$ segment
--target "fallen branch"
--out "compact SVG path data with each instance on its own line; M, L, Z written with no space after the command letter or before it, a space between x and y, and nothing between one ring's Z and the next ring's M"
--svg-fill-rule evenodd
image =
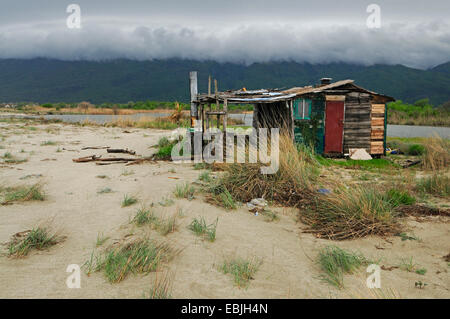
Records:
M124 153L132 155L135 155L136 153L136 152L131 150L125 149L107 149L107 153Z
M407 168L418 164L422 162L421 160L416 160L414 161L408 161L404 164L402 164L402 168Z
M88 156L75 159L73 159L73 162L79 163L92 162L126 162L124 163L142 160L142 158L116 158L112 157L108 158L102 158L101 156L91 155L93 156Z
M96 149L108 149L111 147L107 146L92 146L90 147L84 147L80 150Z
M127 161L116 161L112 162L96 162L96 165L104 165L119 164L124 164L125 162L125 164L129 162Z

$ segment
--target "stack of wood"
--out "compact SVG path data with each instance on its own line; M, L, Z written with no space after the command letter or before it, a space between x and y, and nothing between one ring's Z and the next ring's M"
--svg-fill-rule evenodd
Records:
M372 104L371 115L371 149L370 154L384 154L384 145L385 125L384 127L385 121L385 104Z

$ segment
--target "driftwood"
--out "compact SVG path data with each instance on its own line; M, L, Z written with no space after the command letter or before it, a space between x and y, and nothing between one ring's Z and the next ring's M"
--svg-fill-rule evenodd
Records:
M92 162L122 162L126 163L132 161L138 161L142 159L140 158L116 158L112 157L108 158L102 158L101 156L91 155L93 156L89 156L73 159L73 162L79 163Z
M96 165L104 165L119 164L125 164L129 162L127 161L116 161L112 162L96 162Z
M103 158L101 156L91 155L93 156L89 156L72 159L73 161L77 163L96 162L96 165L100 165L121 164L131 165L140 164L145 162L149 162L156 163L156 159L155 161L152 157L136 158L120 158L122 157L117 158L113 157Z
M125 149L112 149L108 148L107 151L107 153L124 153L132 155L135 155L136 153L136 152L131 150Z
M107 146L93 146L91 147L84 147L80 150L98 149L108 149L111 147Z
M422 162L421 160L417 160L413 161L409 160L407 162L401 165L403 169L404 168L407 168L418 164Z

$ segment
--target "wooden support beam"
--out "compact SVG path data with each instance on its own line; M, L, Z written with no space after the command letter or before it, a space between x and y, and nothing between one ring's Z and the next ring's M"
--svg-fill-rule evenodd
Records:
M190 90L191 100L190 98L191 104L191 109L190 113L191 117L191 126L193 126L195 121L193 120L198 120L198 108L196 101L198 93L197 76L197 71L191 71L190 74Z
M211 96L211 82L212 80L211 75L209 75L208 80L208 96Z
M210 127L210 117L208 113L212 111L211 103L208 103L208 112L206 112L206 129L207 131Z
M293 100L291 100L287 103L289 103L290 119L291 129L291 136L293 140L295 140L294 131L295 127L294 123L295 123L294 119L293 104Z
M223 108L223 110L225 114L223 116L223 132L225 133L227 129L227 117L228 103L226 98L224 101Z

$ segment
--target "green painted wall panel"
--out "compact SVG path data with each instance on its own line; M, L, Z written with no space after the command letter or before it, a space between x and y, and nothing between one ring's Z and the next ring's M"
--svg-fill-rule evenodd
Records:
M322 154L324 150L324 125L325 103L324 99L319 98L317 99L312 99L310 105L310 119L306 120L302 119L297 119L295 122L294 134L294 138L296 143L302 143L309 144L314 143L315 153ZM296 110L295 107L298 107L299 98L298 100L294 100L294 111Z

